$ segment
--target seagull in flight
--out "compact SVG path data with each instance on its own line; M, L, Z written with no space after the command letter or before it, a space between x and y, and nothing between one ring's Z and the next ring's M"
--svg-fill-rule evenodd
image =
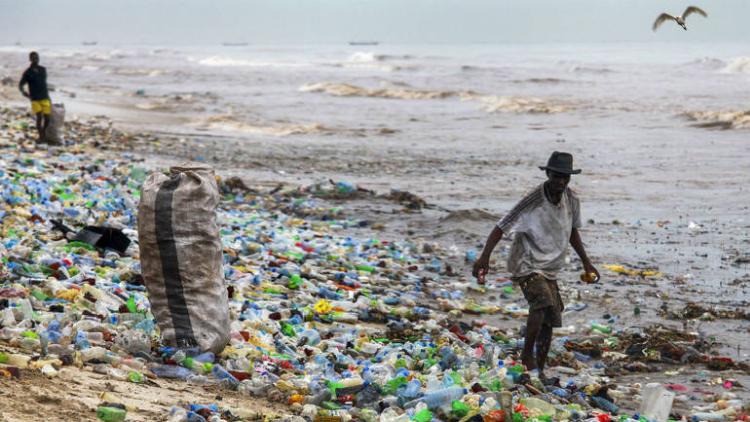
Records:
M706 12L699 8L695 6L688 6L685 10L681 16L673 16L669 14L665 13L660 14L655 21L653 25L653 31L656 31L662 23L668 20L673 20L685 30L687 30L685 19L690 15L694 13L700 14L704 17L708 17L707 16Z

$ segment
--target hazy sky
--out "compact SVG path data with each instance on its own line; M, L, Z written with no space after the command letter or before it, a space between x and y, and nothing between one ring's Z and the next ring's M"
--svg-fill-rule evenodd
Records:
M750 41L750 29L746 21L750 13L750 0L389 0L0 0L0 44L72 43L91 40L104 43L211 44L227 41L264 44L285 43L339 43L355 40L376 40L386 43L467 43L646 41ZM708 20L696 15L689 17L687 32L669 22L656 33L651 32L651 23L662 10L678 15L690 3L703 8L710 14Z

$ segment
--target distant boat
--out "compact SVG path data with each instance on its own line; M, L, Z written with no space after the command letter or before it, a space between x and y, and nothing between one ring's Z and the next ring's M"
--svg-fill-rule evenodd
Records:
M83 40L82 45L87 46L93 46L97 45L97 42L95 41L84 41Z
M377 41L351 41L350 40L349 45L356 46L372 46L377 45L380 43Z
M225 42L221 44L224 46L228 46L232 47L245 46L249 45L249 43L245 42Z

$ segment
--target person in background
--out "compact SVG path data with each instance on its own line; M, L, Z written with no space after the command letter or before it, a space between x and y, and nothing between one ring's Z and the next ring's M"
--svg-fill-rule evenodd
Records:
M28 55L31 65L25 70L19 83L19 89L22 94L31 100L31 108L36 117L36 126L38 133L38 142L42 143L46 142L46 130L50 123L51 105L51 100L49 96L47 85L47 73L44 67L39 65L39 56L37 52L33 51ZM25 85L28 85L28 93L25 89Z
M494 227L487 240L481 256L474 264L473 273L480 284L484 284L492 251L504 234L510 232L515 234L508 258L508 269L511 273L513 282L518 284L529 304L529 313L527 321L524 346L521 358L522 362L529 370L538 369L540 378L544 377L543 371L551 344L553 327L561 327L563 306L557 282L557 275L564 265L568 243L572 246L580 258L588 279L592 282L598 281L599 273L587 256L578 229L581 225L579 199L568 186L572 174L579 174L582 170L573 170L573 155L563 152L553 152L547 165L539 168L546 172L547 180L535 188L527 195ZM536 344L536 357L533 351Z

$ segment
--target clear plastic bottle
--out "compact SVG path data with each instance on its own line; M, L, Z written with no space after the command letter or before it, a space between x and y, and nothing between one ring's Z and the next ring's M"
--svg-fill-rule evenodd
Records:
M220 382L232 388L236 388L239 384L239 381L231 374L227 371L220 365L216 364L218 365L213 365L211 372Z
M154 365L149 368L157 377L162 378L185 379L195 374L189 369L179 366L173 365Z
M455 386L453 387L445 388L440 390L432 391L425 393L421 398L408 402L403 406L406 408L410 408L415 406L421 402L426 404L431 409L449 407L454 400L459 400L469 391L462 387Z

